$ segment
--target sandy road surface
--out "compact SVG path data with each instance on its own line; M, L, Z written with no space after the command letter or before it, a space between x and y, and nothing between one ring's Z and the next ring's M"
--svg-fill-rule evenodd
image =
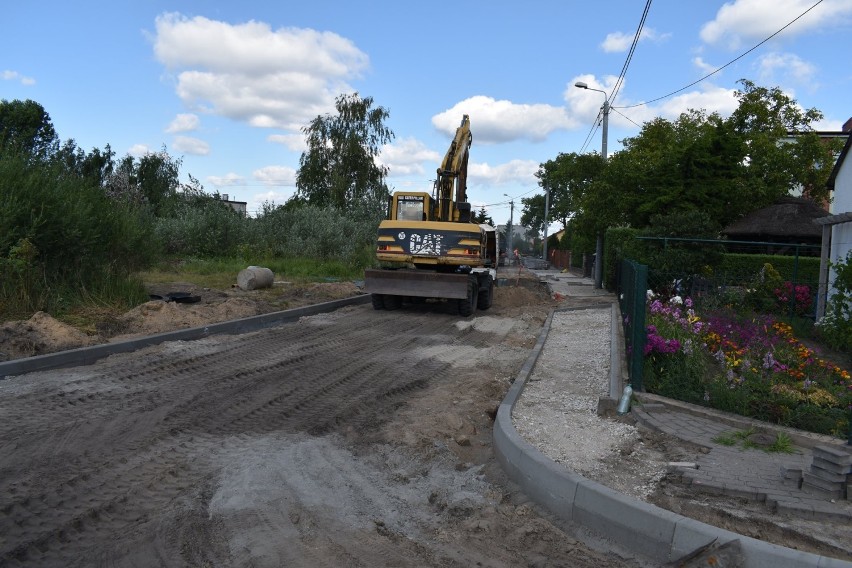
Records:
M110 357L92 366L13 377L0 383L0 566L639 566L595 537L541 515L507 484L489 449L492 414L528 354L546 314L547 306L500 307L499 288L494 309L465 320L429 304L392 312L377 312L362 305L256 333L166 344L134 353Z

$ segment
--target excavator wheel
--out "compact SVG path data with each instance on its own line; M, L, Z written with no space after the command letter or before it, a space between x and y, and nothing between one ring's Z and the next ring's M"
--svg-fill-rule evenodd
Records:
M467 317L473 314L477 306L479 294L478 295L479 289L478 282L476 276L470 276L468 283L468 298L458 300L458 309L460 316Z
M372 293L371 298L372 304L375 310L381 310L385 308L384 303L384 296L381 294Z
M494 280L488 276L488 283L486 287L479 291L477 306L478 310L487 310L493 305L494 284Z

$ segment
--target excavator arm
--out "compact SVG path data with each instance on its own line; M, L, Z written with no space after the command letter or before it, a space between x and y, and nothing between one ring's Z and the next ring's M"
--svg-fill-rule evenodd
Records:
M472 143L469 115L464 115L461 123L440 166L437 171L436 190L436 211L435 220L442 221L458 221L458 203L467 203L467 176L469 149Z

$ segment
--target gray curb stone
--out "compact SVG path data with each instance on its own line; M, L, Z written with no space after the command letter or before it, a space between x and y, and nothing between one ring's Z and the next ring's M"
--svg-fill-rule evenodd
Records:
M302 317L330 312L345 306L371 302L371 295L365 294L308 306L197 327L162 333L130 340L87 347L4 362L0 363L0 379L31 372L91 364L100 359L114 354L134 351L149 346L169 341L193 340L219 334L234 334L245 333L297 320Z

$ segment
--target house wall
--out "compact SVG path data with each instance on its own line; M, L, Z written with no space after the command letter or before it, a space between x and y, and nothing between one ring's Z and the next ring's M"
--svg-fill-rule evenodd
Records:
M841 165L835 181L833 212L837 213L852 212L852 159L845 159ZM852 222L836 224L832 226L831 245L829 256L831 262L843 261L848 253L852 248ZM828 282L833 283L836 277L836 270L830 269ZM829 287L829 298L833 290Z

